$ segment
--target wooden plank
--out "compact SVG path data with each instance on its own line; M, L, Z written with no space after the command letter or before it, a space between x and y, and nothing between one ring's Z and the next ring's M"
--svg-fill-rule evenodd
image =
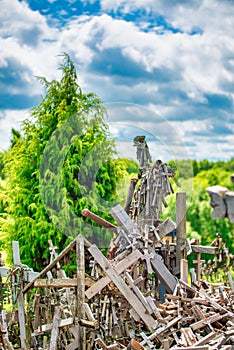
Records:
M152 250L152 254L153 252L154 256L151 260L151 262L153 269L161 283L163 284L165 288L168 293L173 293L175 288L177 284L177 281L175 277L171 273L165 265L160 256L154 252L153 248ZM151 254L151 249L150 252Z
M117 287L132 307L138 314L151 331L153 330L156 324L156 322L151 315L147 314L144 307L141 303L137 297L130 289L120 276L118 274L115 268L111 266L109 262L101 252L96 245L92 245L88 250L102 268L104 270L111 280Z
M110 210L110 213L111 215L122 229L128 234L132 233L133 229L136 225L130 218L124 209L118 204Z
M84 244L84 240L82 235L78 235L76 244L77 266L77 306L78 328L78 349L86 349L85 333L85 329L84 327L80 325L80 320L85 318L85 313L84 305L85 301L85 261Z
M18 313L20 332L20 340L22 349L26 350L29 348L27 342L26 333L26 329L25 325L26 323L25 319L24 302L24 298L23 293L21 288L18 293L17 303L18 307ZM13 258L14 266L21 266L20 257L19 242L13 240L12 244L13 254Z
M34 283L34 287L41 288L68 288L77 287L77 279L75 278L58 278L56 279L37 279ZM91 281L92 280L88 278L86 279L85 277L85 285L88 286L86 285L90 286L91 283L94 283L93 280Z
M45 332L48 332L52 330L53 326L53 325L51 322L50 324L46 324L42 325L35 330L34 331L32 334L32 336L37 336ZM72 317L65 319L60 319L58 323L58 327L61 328L62 328L73 325L75 321L76 320Z
M127 279L130 286L138 298L141 302L145 309L150 315L151 313L152 315L153 311L149 305L146 299L142 293L141 292L139 288L135 285L133 280L129 273L127 272L125 272L125 275Z
M181 263L181 259L186 258L185 255L186 234L186 193L184 192L179 192L177 193L176 194L176 264L180 269Z
M192 251L196 253L212 254L215 254L215 247L213 246L207 246L195 245L191 245Z
M197 346L205 345L212 339L214 339L217 333L213 331L212 332L205 336L201 339L199 340L195 343L192 345Z
M181 280L182 280L187 283L188 283L188 260L186 259L181 259L180 275L181 277L180 276Z
M216 314L211 316L204 319L203 319L195 323L191 324L191 328L194 330L196 330L205 326L220 320L228 316L227 315L227 314L222 315L218 314Z
M51 332L50 346L49 349L52 350L57 350L57 348L59 349L57 340L58 338L59 322L61 315L61 310L60 306L55 306L55 308L53 320L53 324Z
M139 250L135 250L121 261L115 266L114 267L118 274L120 274L128 268L133 264L137 262L140 259L142 259L142 255L140 251ZM111 282L111 280L108 276L104 276L106 277L103 277L99 280L92 286L88 289L87 289L85 293L88 298L89 299L90 299L103 289L107 284Z
M85 217L87 217L92 220L99 224L100 225L115 232L117 231L117 226L114 225L97 215L87 209L83 209L82 211L82 215Z
M187 327L182 327L181 330L184 335L185 338L188 346L189 344L190 346L194 345L195 342L196 344L197 339L191 328Z
M85 313L89 321L94 321L96 320L92 312L88 303L84 303L84 307Z

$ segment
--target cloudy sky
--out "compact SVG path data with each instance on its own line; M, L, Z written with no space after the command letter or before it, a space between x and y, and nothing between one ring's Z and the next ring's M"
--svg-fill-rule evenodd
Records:
M229 159L234 156L234 4L233 0L102 0L97 1L93 0L0 0L0 149L6 149L9 145L11 127L20 128L20 121L26 118L28 111L40 101L43 91L35 76L44 76L48 79L60 78L58 67L61 62L61 52L68 52L76 66L80 84L84 92L94 91L107 105L110 128L113 135L118 137L120 144L124 145L121 152L127 151L129 141L137 134L145 134L157 159L168 152L168 158L177 157L199 159Z

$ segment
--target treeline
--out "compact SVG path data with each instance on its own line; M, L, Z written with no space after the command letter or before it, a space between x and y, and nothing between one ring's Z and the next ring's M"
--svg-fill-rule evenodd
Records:
M197 175L202 172L204 171L213 170L218 172L221 169L229 173L234 173L234 158L230 158L232 159L225 161L221 160L215 161L210 161L206 159L200 160L175 160L170 162L172 165L176 167L179 171L179 176L182 178L187 179Z

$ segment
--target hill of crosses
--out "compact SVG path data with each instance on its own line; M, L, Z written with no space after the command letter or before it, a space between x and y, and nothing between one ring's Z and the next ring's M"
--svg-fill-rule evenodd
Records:
M199 350L234 349L234 304L233 259L222 239L222 235L218 235L210 246L201 246L197 240L186 239L186 192L174 192L172 184L176 182L175 169L159 160L152 162L145 136L136 136L134 140L139 166L139 176L130 180L128 193L124 207L116 205L109 211L115 221L115 225L92 213L89 209L84 209L82 213L84 220L88 219L112 232L112 237L108 250L103 255L103 250L80 233L62 252L51 241L47 241L51 256L50 263L40 272L35 272L29 267L21 263L18 242L12 242L14 266L7 268L1 262L0 273L0 349L87 350L122 350L139 350L170 349ZM172 194L176 196L176 222L161 219L163 208L167 206L166 197ZM65 269L75 260L75 269ZM203 260L203 254L210 256L210 260Z

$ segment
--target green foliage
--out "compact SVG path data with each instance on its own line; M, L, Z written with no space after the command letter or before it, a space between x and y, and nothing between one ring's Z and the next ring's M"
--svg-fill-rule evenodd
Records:
M210 186L217 185L223 186L229 188L230 190L234 190L233 184L230 180L230 177L233 172L232 164L233 164L232 160L227 162L212 162L205 161L199 162L193 161L193 165L196 164L199 169L203 168L202 170L194 171L195 176L192 178L182 178L180 181L183 189L186 193L187 213L186 211L187 229L187 237L192 238L199 239L202 245L209 245L215 238L217 232L221 233L222 238L226 241L226 245L233 254L234 252L234 243L233 239L234 235L234 225L226 218L223 220L211 218L211 213L212 209L209 203L210 202L210 198L205 189ZM169 207L164 209L162 219L169 217L176 222L176 201L175 194L166 198ZM175 193L181 189L174 186ZM207 170L203 169L208 166Z
M204 171L207 171L212 169L216 172L217 172L221 169L229 174L234 172L234 158L229 159L231 160L225 161L209 161L205 159L200 161L194 160L177 160L173 161L173 162L179 171L179 176L182 178L187 179L197 175L198 174Z
M124 158L120 158L119 161L122 165L126 172L131 175L137 177L139 172L139 164L133 160Z
M30 118L24 121L20 134L14 131L11 147L4 155L4 167L7 178L0 195L4 200L6 214L1 216L0 227L1 232L7 237L5 244L9 254L12 248L9 243L13 240L18 240L21 248L22 261L35 269L41 269L48 261L49 256L48 245L49 238L61 249L75 236L80 232L105 244L109 242L110 234L94 225L93 230L90 222L85 225L81 215L82 209L86 207L108 219L108 208L114 205L117 196L116 187L118 180L123 174L122 167L114 157L114 141L110 139L107 125L105 121L105 110L99 98L93 93L84 94L77 82L77 77L74 65L68 55L64 53L61 67L62 77L60 81L54 80L50 82L43 78L39 78L45 89L45 95L38 106L32 109Z

